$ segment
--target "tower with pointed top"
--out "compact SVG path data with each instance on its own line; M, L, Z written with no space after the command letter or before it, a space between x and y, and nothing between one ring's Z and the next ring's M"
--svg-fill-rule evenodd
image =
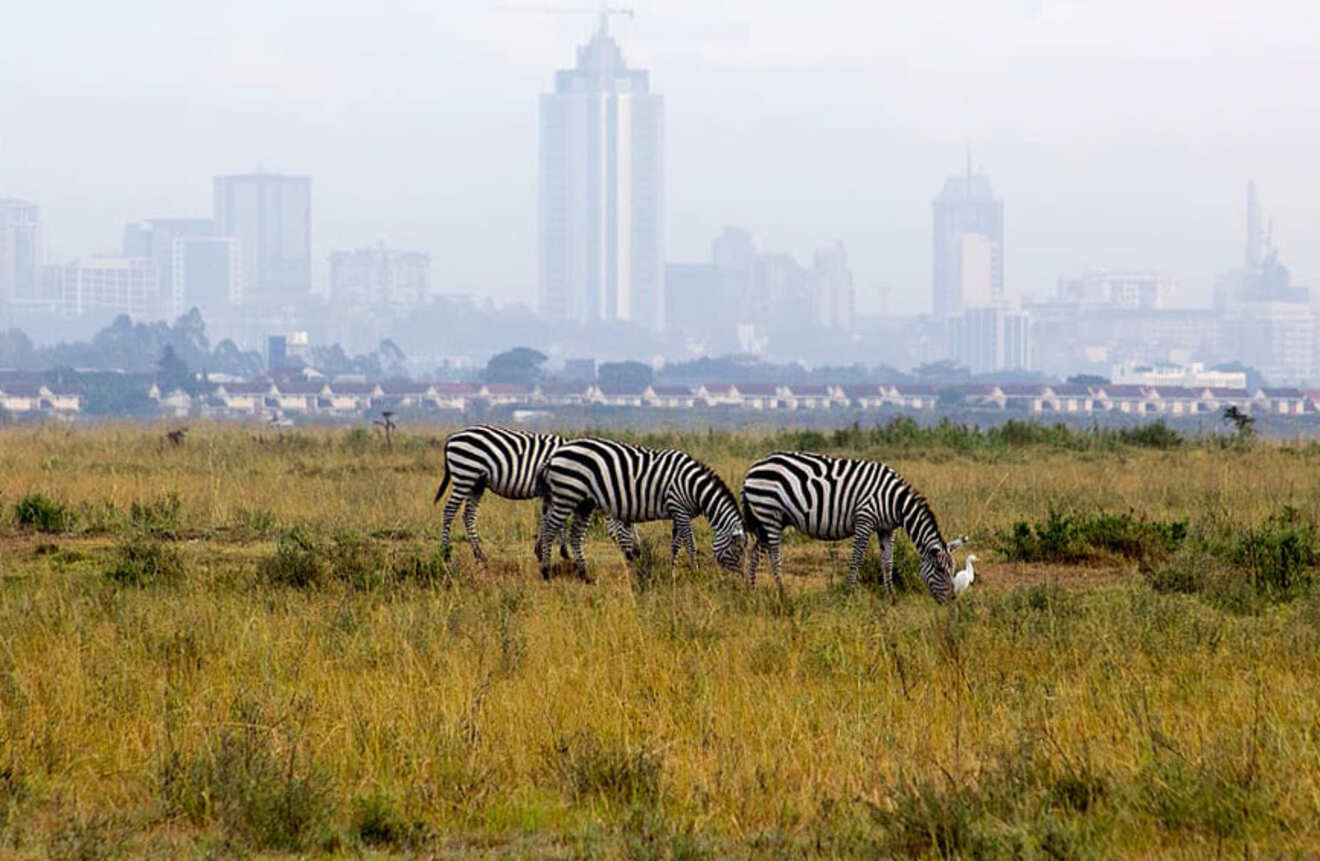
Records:
M1000 303L1004 297L1003 201L995 196L987 177L973 172L969 151L965 175L950 176L933 202L933 309L936 316L944 317L961 314L965 308Z
M608 15L603 12L591 41L578 48L576 67L557 71L554 92L541 95L539 129L540 303L543 314L577 322L630 321L657 331L664 328L663 263L663 98L650 90L648 71L629 68L616 41L608 33Z

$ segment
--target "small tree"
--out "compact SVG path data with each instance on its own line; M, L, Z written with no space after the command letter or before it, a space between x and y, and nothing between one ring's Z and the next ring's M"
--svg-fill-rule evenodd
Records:
M1224 421L1233 425L1238 440L1245 440L1251 438L1254 434L1254 418L1234 405L1229 405L1224 408L1222 415Z
M625 362L605 363L600 365L598 371L598 381L603 386L633 390L641 390L652 384L653 378L653 369L648 365L635 361L623 361Z
M540 367L547 360L547 356L536 350L524 347L518 347L491 357L488 361L485 373L485 381L493 383L511 383L529 385L534 384L540 375Z

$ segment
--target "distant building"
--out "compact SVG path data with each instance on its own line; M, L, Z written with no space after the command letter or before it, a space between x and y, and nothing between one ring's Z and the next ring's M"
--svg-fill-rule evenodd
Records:
M189 303L187 285L175 283L176 261L176 240L210 239L215 233L215 222L210 219L186 218L156 218L126 226L121 251L124 258L149 258L156 267L158 283L164 304L161 311L168 314L179 315L193 305L202 305L197 300ZM218 304L229 304L228 293Z
M237 237L207 236L176 236L171 244L168 291L175 314L180 314L195 306L204 311L243 305L244 292L241 244Z
M960 315L949 318L949 354L959 363L967 366L973 374L1009 370L1030 370L1034 368L1032 346L1031 322L1028 313L996 306L967 309Z
M848 267L846 253L842 242L837 242L816 251L809 279L813 308L812 320L816 326L831 329L852 330L854 318L854 287L852 273Z
M310 176L267 173L216 176L214 180L214 220L217 235L237 237L241 243L243 298L245 304L274 305L298 302L306 298L311 288L310 223Z
M565 360L563 369L560 375L565 381L574 382L595 382L597 375L596 361L592 358L569 358Z
M687 334L709 334L723 328L732 329L729 313L736 304L719 267L713 263L666 263L665 268L666 323L668 328Z
M1166 307L1176 288L1172 279L1158 272L1144 271L1101 270L1086 273L1075 278L1058 280L1058 300L1072 305L1150 310L1158 310Z
M29 202L13 198L0 198L0 301L7 301L38 298L41 292L42 236L39 207Z
M380 246L353 251L337 251L330 255L330 299L336 309L371 307L413 308L425 303L431 297L430 256L423 252L394 250Z
M977 268L984 252L977 242L969 245L963 238L968 235L982 238L989 245L990 271L989 304L1004 300L1003 201L995 197L987 177L972 173L970 157L965 175L950 177L933 203L933 311L938 316L957 315L971 304L964 292L966 284L980 284L980 274L973 274L970 280L964 275L964 264Z
M664 329L663 266L663 97L650 92L648 72L627 67L617 43L607 34L607 12L590 42L578 49L576 67L556 72L555 92L540 96L540 289L542 313L583 323L616 320L632 321L655 330Z
M1229 341L1235 348L1232 355L1247 365L1256 368L1267 381L1276 386L1302 383L1316 378L1316 316L1307 302L1249 301L1242 305L1237 317L1225 320L1225 326L1230 331Z
M1114 366L1110 374L1111 382L1116 385L1178 386L1199 388L1204 387L1224 389L1245 389L1247 384L1245 372L1207 370L1203 363L1197 362L1187 364L1167 363L1151 363L1128 361Z
M164 308L156 267L149 258L89 257L72 262L52 272L52 288L58 290L60 311L71 317L99 311L129 314L136 317L159 316Z

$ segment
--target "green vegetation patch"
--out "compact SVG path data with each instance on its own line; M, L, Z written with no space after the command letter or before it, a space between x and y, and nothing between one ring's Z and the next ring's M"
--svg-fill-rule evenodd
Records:
M1066 513L1051 509L1045 521L1034 524L1018 520L1009 531L1002 531L995 537L998 548L1008 561L1074 563L1118 558L1140 560L1166 557L1181 546L1187 535L1187 523L1183 521L1157 521L1130 513Z

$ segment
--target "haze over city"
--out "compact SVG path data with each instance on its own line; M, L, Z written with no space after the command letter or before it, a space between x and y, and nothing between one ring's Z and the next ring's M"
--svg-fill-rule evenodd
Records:
M1307 83L1320 79L1313 14L1307 3L921 3L880 10L839 3L636 3L636 17L613 16L610 26L630 67L649 70L652 89L664 95L665 260L701 260L723 224L744 225L768 248L803 257L837 239L847 247L859 313L912 314L931 310L930 202L946 177L961 170L967 149L1005 203L1005 290L1010 296L1051 294L1058 278L1101 267L1148 267L1177 279L1174 306L1206 305L1215 275L1241 261L1243 185L1256 179L1276 245L1300 284L1320 282L1320 171L1314 167L1320 131ZM26 4L5 14L9 49L0 60L0 192L41 203L46 246L57 260L118 249L123 224L146 217L209 214L212 175L263 168L313 176L312 289L323 289L329 251L376 243L430 252L436 292L466 292L501 303L537 303L537 100L597 25L594 14L551 14L481 3L232 3L223 12L161 2L102 4Z

